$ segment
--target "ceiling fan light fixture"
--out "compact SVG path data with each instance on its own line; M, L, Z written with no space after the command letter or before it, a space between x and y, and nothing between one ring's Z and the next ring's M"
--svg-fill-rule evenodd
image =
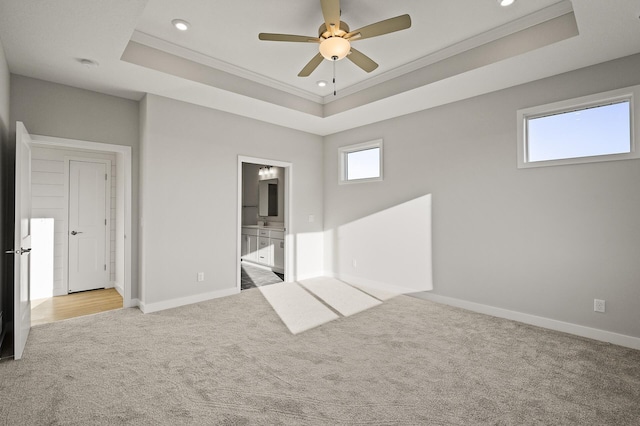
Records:
M347 56L351 49L349 41L343 38L339 37L331 37L322 41L319 46L319 50L321 54L324 58L328 60L335 61L340 60Z
M499 5L505 7L512 5L515 1L516 0L498 0Z
M189 29L190 25L187 21L180 19L175 19L171 21L172 25L177 29L181 31L186 31Z

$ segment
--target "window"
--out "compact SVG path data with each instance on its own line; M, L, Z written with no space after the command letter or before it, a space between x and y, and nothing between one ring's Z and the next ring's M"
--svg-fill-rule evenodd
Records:
M521 168L639 158L634 143L634 101L638 96L639 86L526 109L518 111L518 167Z
M379 181L383 179L382 139L373 141L339 148L339 156L340 170L339 183L345 183Z

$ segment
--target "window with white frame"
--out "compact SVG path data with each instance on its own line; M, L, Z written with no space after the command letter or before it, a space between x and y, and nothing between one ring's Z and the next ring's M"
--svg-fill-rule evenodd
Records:
M379 181L383 179L383 152L382 139L372 141L343 147L339 148L339 162L340 166L339 183L345 183Z
M518 167L522 168L640 158L634 143L634 123L638 109L634 104L639 95L640 86L633 87L525 109L518 111Z

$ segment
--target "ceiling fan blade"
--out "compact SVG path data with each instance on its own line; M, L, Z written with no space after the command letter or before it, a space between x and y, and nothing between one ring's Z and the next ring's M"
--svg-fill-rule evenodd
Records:
M379 65L367 56L355 49L351 48L350 54L347 55L347 58L356 65L361 68L368 73L373 72L371 71L375 70Z
M347 39L353 38L354 41L378 36L406 29L411 28L411 20L410 15L406 14L375 23L350 32L343 37ZM357 38L355 36L359 34Z
M295 35L283 34L261 33L260 32L259 37L260 40L271 41L294 42L313 42L318 43L322 40L316 37Z
M327 30L331 31L331 24L334 24L336 30L340 28L340 0L321 0L321 7Z
M298 75L298 77L308 77L320 64L324 59L322 55L319 53L313 58L312 58L310 62L302 69Z

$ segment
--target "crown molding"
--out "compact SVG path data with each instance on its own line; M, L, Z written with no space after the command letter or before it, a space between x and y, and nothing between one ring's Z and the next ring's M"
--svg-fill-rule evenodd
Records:
M298 97L323 105L333 102L412 72L502 38L574 11L570 0L563 0L555 4L475 36L449 46L416 60L340 90L337 95L320 96L232 64L136 30L131 37L131 41L166 52L179 57L232 74Z
M319 104L323 104L323 97L297 88L283 83L276 80L204 54L175 44L151 35L135 30L131 37L131 41L189 60L258 83Z
M323 98L323 104L327 104L388 81L470 50L534 26L573 12L573 7L570 0L562 0L560 2L510 22L432 53L414 61L345 88L341 89L337 95L328 95Z

